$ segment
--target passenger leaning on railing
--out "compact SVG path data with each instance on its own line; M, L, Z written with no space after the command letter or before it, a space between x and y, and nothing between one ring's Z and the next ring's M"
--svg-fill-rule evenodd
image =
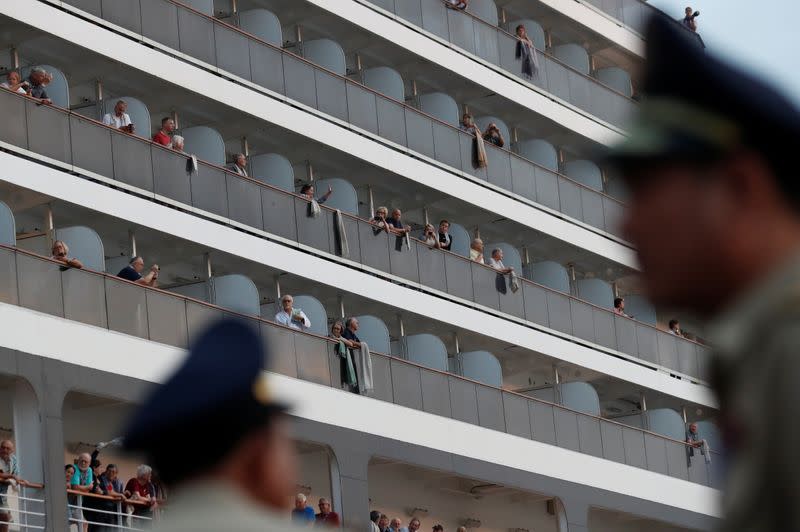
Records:
M69 258L68 254L69 252L69 248L63 240L56 240L53 244L51 252L52 254L51 258L56 261L60 262L70 267L78 268L82 268L83 266L82 262L75 258Z
M113 464L108 464L104 472L95 479L91 493L117 499L117 501L102 499L98 499L94 502L93 507L102 511L93 513L93 519L86 518L93 522L89 527L90 532L96 529L105 530L96 523L105 524L116 524L117 520L118 502L124 500L124 487L118 477L118 468ZM84 501L85 504L90 498L87 497Z
M113 113L106 113L103 118L103 123L108 126L113 127L127 133L134 133L135 127L131 120L129 115L127 112L127 104L123 99L116 102Z
M23 94L27 94L26 88L29 87L29 82L26 80L22 80L18 71L12 71L7 74L7 79L4 83L0 83L0 87L7 89L13 92L17 92Z
M133 506L133 515L140 517L151 518L153 514L153 507L156 503L157 496L155 492L155 485L151 482L152 474L152 467L142 464L137 467L136 476L128 481L125 487L124 495L129 499L145 503L147 505L137 505ZM134 524L140 527L145 524L138 520Z
M88 493L92 490L94 479L93 473L91 467L91 456L87 453L83 453L78 456L74 473L70 483L70 489L78 492ZM70 517L73 522L81 523L80 530L88 531L88 526L85 522L85 518L82 510L78 505L77 496L70 498Z
M9 440L2 440L0 443L0 523L0 532L8 532L10 526L7 524L13 520L8 504L8 500L6 495L10 486L21 485L27 485L26 481L21 479L19 469L17 457L14 453L14 444Z
M444 0L444 3L447 8L459 10L465 10L469 4L469 0Z

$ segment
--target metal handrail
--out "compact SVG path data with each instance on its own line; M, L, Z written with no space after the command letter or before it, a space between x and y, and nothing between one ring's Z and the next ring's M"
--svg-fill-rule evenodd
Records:
M305 63L313 68L318 69L347 83L353 84L379 97L390 101L452 130L462 135L474 137L459 128L427 113L404 102L379 92L359 82L330 70L290 51L263 40L237 27L206 14L176 0L163 0L178 7L188 10L213 22L240 33L248 38L282 53L287 54ZM625 203L601 190L596 189L579 182L568 176L529 159L504 147L490 146L489 149L493 148L498 149L531 165L542 169L568 181L579 188L588 190L623 206Z
M639 325L647 327L661 334L669 334L669 333L651 324L637 320L631 317L619 315L608 309L582 299L569 293L565 293L520 276L518 278L522 283L526 283L551 293L555 293L617 317L628 319ZM116 128L104 124L95 119L89 118L58 106L50 104L49 107L63 113L94 124L120 135L124 135L141 142L173 154L178 153L173 150L143 137L122 132ZM311 202L304 196L281 189L248 176L242 176L224 167L202 160L198 160L198 164L223 172L228 175L250 182L258 186L304 201ZM480 266L492 271L497 272L492 267L485 264L478 263L455 253L439 248L439 251L458 258L459 260ZM367 220L343 211L342 215L359 223L367 223L377 228L380 227L371 220ZM676 337L676 339L688 342L706 348L706 344L684 337ZM36 101L30 97L3 89L21 98ZM409 235L410 239L427 247L425 242ZM324 205L319 206L332 214L336 209L331 208Z
M687 447L692 447L687 442L675 439L644 429L623 424L617 421L600 416L579 411L569 407L495 386L483 383L470 378L426 366L388 354L370 350L370 353L396 362L433 372L508 394L564 410L601 421L612 423L618 426L644 433L669 441L682 444ZM252 320L289 331L294 334L307 336L333 344L339 343L335 339L310 332L295 329L263 318L259 316L249 315L188 296L167 291L159 288L143 285L114 276L105 272L100 272L86 268L78 270L100 277L131 285L145 291L149 290L178 299L195 303L243 319ZM42 261L52 263L64 267L62 262L38 254L33 252L4 244L0 244L0 249L24 255ZM85 494L83 491L75 494Z

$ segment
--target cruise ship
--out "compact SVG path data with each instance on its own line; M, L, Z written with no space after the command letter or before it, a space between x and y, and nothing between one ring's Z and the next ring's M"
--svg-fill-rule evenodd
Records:
M311 506L326 497L348 530L366 530L371 510L427 531L439 523L448 532L570 532L711 530L718 524L723 459L715 420L719 406L708 384L709 351L700 321L650 304L639 288L636 254L619 225L627 199L618 179L594 160L600 149L620 141L638 104L637 78L644 60L643 23L659 11L641 0L471 0L466 10L443 0L5 0L0 6L0 126L0 437L11 444L24 485L10 486L4 498L10 530L83 531L101 498L113 529L144 530L169 509L169 488L158 486L158 511L144 512L141 500L119 501L70 490L65 478L94 450L101 471L113 462L123 483L147 472L118 446L121 426L145 393L176 369L193 337L213 319L233 314L257 327L274 360L270 374L277 396L291 405L301 469L297 487ZM330 331L338 323L353 326L370 351L371 381L353 389ZM288 328L276 321L287 294L308 321ZM117 275L137 256L144 264L142 283ZM705 443L702 449L686 443L691 426ZM215 426L197 446L214 445Z

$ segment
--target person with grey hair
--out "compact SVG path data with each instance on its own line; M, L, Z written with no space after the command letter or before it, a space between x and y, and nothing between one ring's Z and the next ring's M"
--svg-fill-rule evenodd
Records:
M26 481L21 479L17 457L14 453L15 449L14 444L11 440L5 439L0 442L0 532L8 532L9 526L7 523L11 521L11 512L9 511L8 500L5 496L10 486L21 485L27 485Z
M47 104L52 104L52 101L44 88L54 77L41 67L35 67L31 69L27 82L29 85L27 89L27 94L32 98L39 100L40 103Z
M513 272L513 268L505 266L503 262L503 253L502 249L496 248L492 250L492 252L488 264L490 266L499 272L499 273L506 274Z
M78 268L82 268L83 266L82 262L75 258L69 258L69 248L65 242L61 240L55 240L51 250L51 259L62 263L69 267Z
M315 515L315 527L322 527L339 528L341 525L341 521L337 512L333 511L330 501L325 498L320 498L318 503L320 512Z
M134 133L134 126L127 111L127 103L123 100L118 100L115 105L113 113L106 113L103 118L103 123L109 127L113 127L127 133Z
M484 257L483 253L484 249L484 244L481 239L476 237L471 241L470 248L470 260L484 265Z
M156 493L154 484L152 482L152 469L149 465L142 464L137 467L136 473L136 477L129 480L125 487L124 496L129 499L147 503L147 505L135 505L133 515L138 517L147 518L152 518L153 512L153 508L156 503ZM140 519L134 521L134 528L140 528L150 522Z
M152 287L157 287L157 281L160 269L157 264L153 264L146 275L141 275L145 268L142 256L135 256L130 260L129 264L120 271L117 276L123 279L139 284Z
M297 525L306 527L315 522L315 513L313 507L307 506L307 499L306 495L302 493L298 493L295 498L295 506L291 514L292 522Z
M91 456L87 453L82 453L77 457L75 471L70 482L70 486L71 490L85 493L89 493L92 490L94 482L94 475L91 466ZM86 523L82 509L77 506L77 497L70 500L70 519L81 524L84 531L88 530L88 523Z
M247 169L246 168L247 164L247 160L245 155L241 153L237 153L234 157L234 162L227 167L231 171L239 175L244 177L248 177Z
M305 331L311 327L311 323L309 319L302 310L293 308L293 296L286 294L281 297L281 306L282 310L275 315L275 321L280 324L296 330Z
M180 153L184 154L186 153L184 149L185 147L185 139L180 135L173 135L170 146L171 149Z

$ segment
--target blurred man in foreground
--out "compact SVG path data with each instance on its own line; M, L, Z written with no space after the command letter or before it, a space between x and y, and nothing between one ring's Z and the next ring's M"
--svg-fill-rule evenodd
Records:
M177 493L170 501L170 510L159 529L164 532L193 532L231 530L264 532L295 529L285 516L286 506L295 487L295 464L294 445L290 438L285 407L272 401L264 369L265 358L257 332L241 321L224 320L217 323L196 340L184 365L163 385L157 388L134 416L126 432L125 445L128 450L145 454L166 483L175 487ZM213 441L213 445L197 445L198 441Z
M643 86L645 97L629 139L612 151L610 159L621 171L630 190L630 207L624 225L627 236L638 250L647 290L654 301L665 306L691 309L711 320L710 338L717 352L711 377L721 400L721 424L730 461L726 479L724 531L800 530L800 383L800 188L796 151L788 147L800 140L800 113L782 95L750 76L706 55L689 36L667 20L652 19L646 36L648 61ZM670 227L670 238L663 238L664 227Z

